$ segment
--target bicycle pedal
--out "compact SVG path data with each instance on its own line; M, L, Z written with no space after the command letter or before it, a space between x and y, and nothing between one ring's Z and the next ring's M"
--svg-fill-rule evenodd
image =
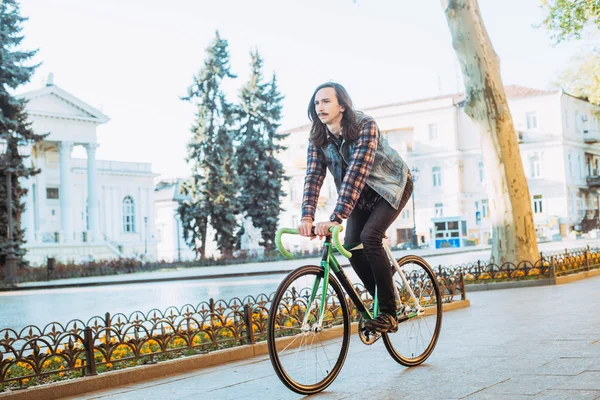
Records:
M362 342L367 345L371 345L377 341L381 336L382 335L378 332L369 330L364 327L364 319L361 317L359 321L359 328L358 330L359 336Z

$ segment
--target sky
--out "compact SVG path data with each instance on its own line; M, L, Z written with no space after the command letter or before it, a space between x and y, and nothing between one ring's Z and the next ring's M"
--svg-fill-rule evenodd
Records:
M396 102L462 91L460 73L440 0L174 0L169 2L153 0L21 0L21 14L25 16L23 49L40 49L32 62L41 63L30 83L17 89L17 94L43 87L49 73L54 73L54 84L111 117L109 122L98 127L98 159L152 163L152 170L163 178L187 176L186 147L194 117L194 106L181 100L202 65L216 29L229 43L232 72L238 77L223 85L229 100L235 102L250 73L250 51L256 48L264 59L264 75L268 78L276 72L280 91L284 95L282 131L308 123L306 111L310 97L319 84L332 80L345 85L358 109ZM495 50L500 57L503 82L547 90L578 49L578 43L553 44L547 31L535 28L544 18L540 0L479 0L481 12ZM73 156L85 158L85 149L76 146Z

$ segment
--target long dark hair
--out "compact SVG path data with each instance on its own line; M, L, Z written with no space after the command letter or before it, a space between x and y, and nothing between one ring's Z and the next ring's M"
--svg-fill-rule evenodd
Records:
M314 103L317 92L324 88L329 87L334 88L338 102L344 109L341 125L342 129L341 133L344 140L356 141L359 136L359 128L356 111L353 108L352 101L346 89L340 84L333 82L328 82L318 86L315 90L311 98L308 108L308 116L312 124L310 132L310 141L316 146L321 147L327 143L327 126L321 122L316 111Z

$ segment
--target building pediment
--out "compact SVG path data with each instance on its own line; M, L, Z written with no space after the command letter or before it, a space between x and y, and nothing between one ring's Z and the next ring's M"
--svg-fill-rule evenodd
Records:
M102 124L108 122L109 118L100 111L79 99L57 86L51 85L34 91L23 93L16 97L27 99L27 111L30 116L38 116L51 118L66 119L93 122L97 124Z

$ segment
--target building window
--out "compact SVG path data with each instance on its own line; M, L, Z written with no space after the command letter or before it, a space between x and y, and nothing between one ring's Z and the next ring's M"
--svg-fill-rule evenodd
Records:
M534 195L533 200L534 198L533 203L534 213L536 214L540 214L543 212L542 203L542 195Z
M539 154L537 152L532 154L529 158L530 166L530 174L531 178L537 178L541 177L541 163Z
M437 140L438 138L438 129L437 124L429 124L428 127L429 135L429 139L430 141Z
M579 177L582 177L584 174L582 160L581 155L578 155L578 161Z
M483 162L479 162L478 164L479 174L479 181L482 182L483 182L484 178L484 166Z
M564 115L565 125L568 129L569 127L569 114L568 110L565 110Z
M588 116L585 114L581 116L582 124L582 128L584 132L585 133L588 129Z
M47 199L59 199L59 189L57 188L47 188L46 191Z
M301 201L301 195L299 191L301 190L303 183L296 177L295 177L290 180L290 201L293 202Z
M527 129L534 129L538 127L537 122L537 117L535 112L529 112L527 113L526 114L526 121Z
M482 216L483 218L487 218L489 214L488 204L488 200L487 199L483 199L481 203L482 207Z
M414 152L414 135L412 130L406 129L398 129L385 132L383 132L383 135L386 139L391 147L402 152Z
M443 217L443 203L436 203L435 206L435 216L438 217Z
M401 214L401 219L406 220L410 219L410 210L408 209L404 209Z
M133 199L129 196L124 198L122 208L123 206L123 231L127 233L135 233L135 207Z
M432 168L432 174L433 186L435 187L439 187L442 185L441 178L441 167L437 166Z
M572 159L571 154L568 154L568 161L569 173L570 177L574 177L573 176Z

